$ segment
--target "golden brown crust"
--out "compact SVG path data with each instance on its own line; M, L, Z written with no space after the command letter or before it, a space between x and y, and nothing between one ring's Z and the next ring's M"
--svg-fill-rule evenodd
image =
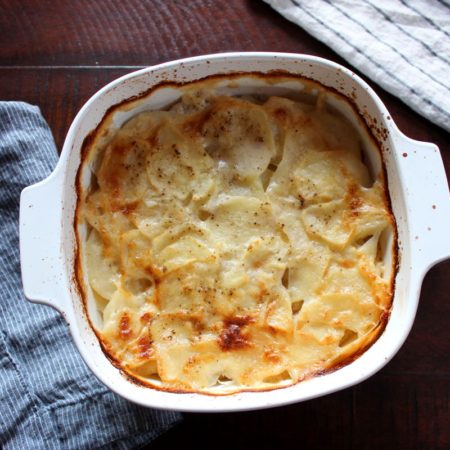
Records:
M370 346L385 327L392 299L396 266L396 224L390 211L384 168L373 185L369 186L356 141L340 132L336 123L350 131L349 125L319 105L313 106L276 98L255 102L186 90L184 102L169 113L138 117L106 139L105 119L96 136L90 135L83 152L84 161L77 178L79 196L76 223L80 253L77 262L78 285L85 298L91 290L102 299L104 326L95 330L106 352L116 365L145 384L172 391L199 391L208 393L216 383L228 385L228 391L278 388L345 365ZM80 186L81 171L96 158L96 186L87 191ZM86 223L91 231L88 240L80 240L79 228ZM162 378L161 384L151 381L148 374ZM386 245L391 246L391 258L386 258ZM86 270L90 287L82 280ZM300 150L291 147L301 142Z

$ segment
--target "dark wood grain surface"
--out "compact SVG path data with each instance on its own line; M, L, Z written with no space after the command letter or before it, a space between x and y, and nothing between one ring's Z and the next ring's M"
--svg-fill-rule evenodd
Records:
M59 150L71 122L82 104L101 87L113 79L138 68L183 57L225 51L281 51L318 55L348 66L340 57L296 26L285 20L260 0L127 1L99 0L0 0L0 100L25 100L40 107L52 130ZM450 449L450 262L446 261L432 268L424 280L416 321L406 343L394 359L376 375L355 387L321 398L299 404L263 411L222 414L186 414L182 424L157 439L149 448L158 449L185 447L241 449L285 449L292 448L315 449ZM440 147L446 170L450 174L450 135L413 112L400 101L369 81L384 101L401 130L412 138L434 142Z

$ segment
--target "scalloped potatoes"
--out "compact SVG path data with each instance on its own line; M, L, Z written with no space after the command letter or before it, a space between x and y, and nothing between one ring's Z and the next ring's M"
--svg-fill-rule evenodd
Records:
M386 246L393 246L396 225L389 209L383 174L373 181L362 159L360 135L345 118L327 108L323 101L310 104L279 97L260 98L220 96L211 91L187 90L181 100L168 110L139 113L106 140L97 141L90 150L95 174L90 188L80 193L76 224L87 227L86 237L80 238L81 271L89 281L85 291L93 294L104 323L96 330L107 352L128 374L162 389L219 393L286 386L340 365L366 348L380 333L390 309L393 292L394 259L385 258Z

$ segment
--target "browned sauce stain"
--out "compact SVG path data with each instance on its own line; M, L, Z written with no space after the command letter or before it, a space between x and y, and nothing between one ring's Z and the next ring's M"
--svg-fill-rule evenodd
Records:
M269 348L264 351L263 356L264 361L265 361L272 364L276 364L280 362L281 362L281 358L277 351L276 351L273 349Z
M360 196L359 195L359 189L357 185L356 184L352 184L348 187L347 194L347 200L351 211L351 215L354 216L358 216L359 214L359 210L363 204L364 203Z
M149 324L152 320L152 316L149 312L145 312L140 318L140 322L143 324Z
M138 354L139 358L143 359L147 359L153 356L154 351L152 347L152 340L147 336L142 336L138 341Z
M349 259L345 259L340 261L340 266L346 268L351 268L355 266L356 265L355 261Z
M279 121L284 123L285 122L288 120L289 116L288 112L285 109L281 108L277 108L273 113L274 115Z
M119 337L125 340L128 339L132 336L132 331L130 323L130 318L128 314L124 312L120 319L119 326Z
M185 121L183 128L185 133L189 136L195 137L196 136L201 136L202 131L205 123L213 116L215 112L213 106L204 111L201 111L195 115L189 120Z
M120 212L125 215L129 215L135 211L139 204L136 200L135 202L131 202L124 204L119 204L117 203L113 204L111 208L113 212Z
M189 319L191 323L193 328L197 333L201 333L205 329L205 325L203 321L200 317L193 316Z
M247 335L242 333L242 329L251 322L254 320L249 316L237 316L224 320L224 326L220 334L219 339L219 346L223 351L227 351L241 349L248 347L252 344L251 343Z
M253 296L258 303L261 304L263 303L267 296L268 296L269 292L267 288L262 281L258 283L259 288L256 294L253 295Z

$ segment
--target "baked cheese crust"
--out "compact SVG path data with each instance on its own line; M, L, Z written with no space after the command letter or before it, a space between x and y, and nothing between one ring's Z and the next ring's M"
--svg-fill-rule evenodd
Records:
M187 90L182 99L167 111L140 112L107 140L90 148L94 178L89 189L80 194L77 221L88 228L87 237L80 240L81 266L104 322L96 330L107 352L128 373L157 387L176 391L225 392L286 386L331 369L362 351L379 335L392 305L394 261L385 258L386 246L392 246L395 229L382 172L373 180L361 157L361 139L355 127L320 101L310 104L279 97L261 98L220 96L211 91Z

